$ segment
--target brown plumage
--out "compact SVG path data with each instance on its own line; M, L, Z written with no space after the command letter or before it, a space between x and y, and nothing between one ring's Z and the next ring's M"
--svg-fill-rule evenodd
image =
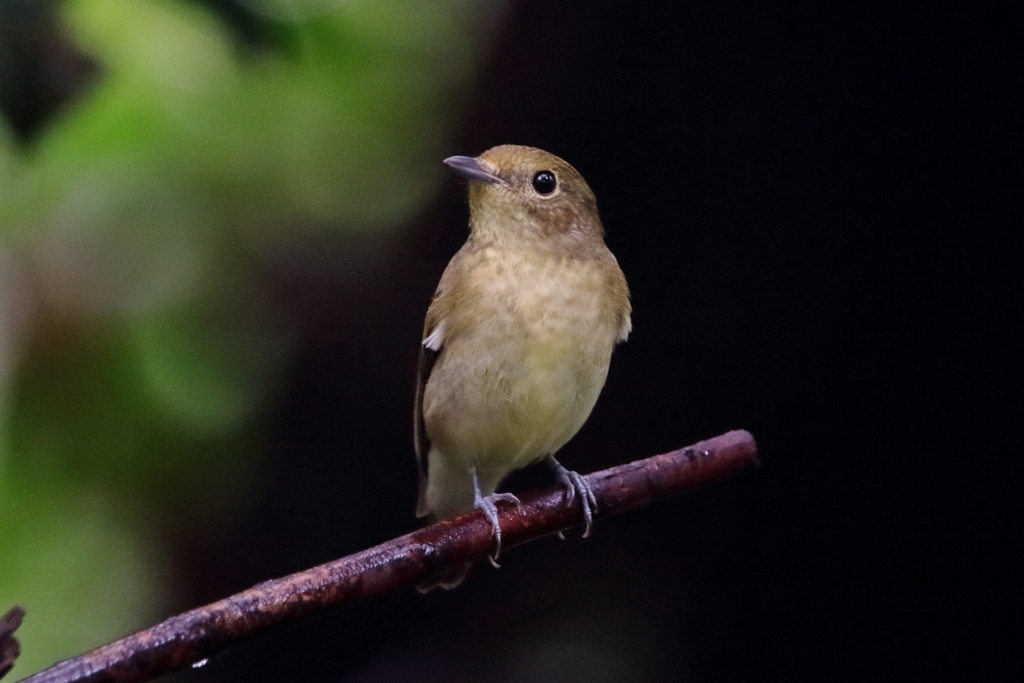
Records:
M452 157L444 161L469 180L470 237L446 268L427 313L421 350L415 412L415 440L422 479L417 514L434 519L446 518L477 507L483 510L492 524L498 552L501 543L494 500L517 501L509 494L493 494L508 473L546 457L570 498L581 497L589 531L595 500L584 479L558 465L553 455L580 429L592 410L606 378L612 350L631 331L629 293L624 276L604 241L594 195L576 169L556 156L534 148L506 145L492 148L477 158ZM451 568L431 584L449 588L461 582L466 568Z

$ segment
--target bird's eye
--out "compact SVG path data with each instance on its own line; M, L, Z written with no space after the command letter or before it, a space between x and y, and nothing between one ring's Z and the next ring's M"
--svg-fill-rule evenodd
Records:
M545 196L549 195L555 191L557 184L555 175L550 171L540 171L534 175L532 182L533 187L540 195Z

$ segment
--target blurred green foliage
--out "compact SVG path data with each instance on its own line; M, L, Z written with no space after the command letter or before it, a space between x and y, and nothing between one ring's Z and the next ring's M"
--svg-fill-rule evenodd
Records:
M0 608L21 603L28 613L20 632L24 654L13 675L23 675L148 623L173 602L154 527L169 518L181 525L198 523L243 495L261 408L290 354L293 340L264 305L256 268L264 254L331 233L358 234L379 250L432 196L455 115L498 19L501 5L483 0L349 0L252 0L277 30L278 49L241 49L228 28L197 4L167 0L69 0L60 6L73 41L101 63L101 75L89 92L66 108L27 153L0 132Z

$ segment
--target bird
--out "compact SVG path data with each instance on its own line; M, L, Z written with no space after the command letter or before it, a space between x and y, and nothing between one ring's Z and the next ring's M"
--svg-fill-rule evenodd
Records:
M625 276L607 245L593 192L577 170L556 155L531 147L501 144L476 157L451 156L443 162L468 181L469 237L445 268L426 315L420 348L414 416L414 438L420 478L417 515L435 521L479 508L490 523L495 546L491 561L495 565L502 544L496 502L520 503L512 493L494 493L507 474L546 459L570 502L581 499L587 537L597 505L593 489L581 475L562 466L554 456L586 422L606 381L613 348L632 331L630 294ZM470 564L457 562L420 586L423 592L439 585L447 590L461 584Z

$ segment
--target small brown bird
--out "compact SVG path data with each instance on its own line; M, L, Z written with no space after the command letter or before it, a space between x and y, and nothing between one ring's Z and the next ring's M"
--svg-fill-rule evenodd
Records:
M503 144L476 157L453 156L444 162L469 181L470 236L445 269L426 316L420 357L414 418L416 451L421 475L417 514L435 521L476 508L482 510L492 525L498 557L501 540L495 501L519 502L515 495L493 493L508 473L545 458L572 500L580 497L589 534L596 501L590 486L580 475L563 467L553 455L577 433L592 411L606 379L614 345L626 339L631 329L629 293L624 275L606 245L594 195L580 174L561 158L535 148ZM462 581L469 565L448 568L422 590L438 585L451 589Z

